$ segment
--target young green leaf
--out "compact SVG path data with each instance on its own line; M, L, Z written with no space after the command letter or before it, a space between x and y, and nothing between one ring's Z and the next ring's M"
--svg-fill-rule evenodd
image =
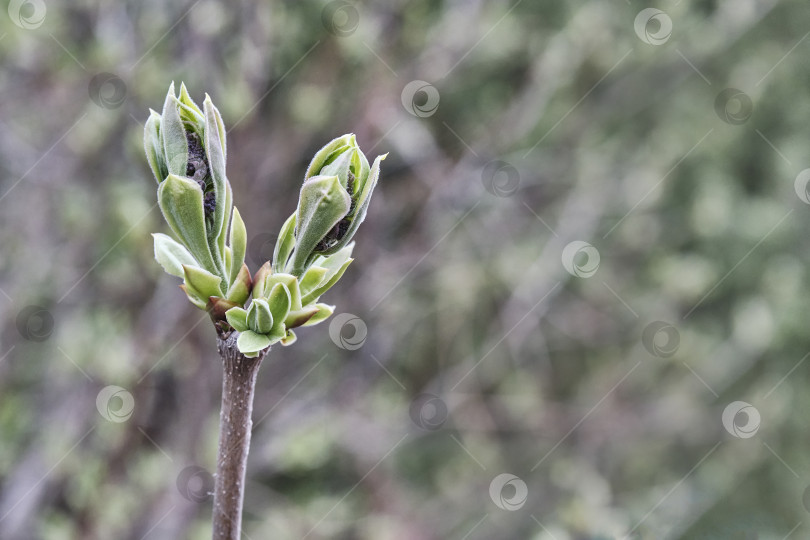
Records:
M245 225L237 208L234 206L231 221L229 242L232 253L232 259L230 271L230 284L235 281L244 263L247 239L247 234Z
M347 134L332 140L316 153L309 165L305 174L305 181L313 176L318 175L320 170L333 159L335 155L345 151L350 147L354 137L352 134Z
M226 312L231 309L236 307L240 307L240 305L232 301L216 296L210 296L208 302L205 308L214 322L222 321L226 320Z
M273 262L273 268L279 271L284 271L288 260L295 246L296 213L293 213L285 222L282 227L274 249Z
M319 266L312 265L306 272L300 282L300 289L302 296L306 296L310 292L316 288L323 280L329 269Z
M275 273L268 275L265 279L265 284L263 288L263 296L268 297L276 284L280 283L284 284L289 292L291 303L290 310L300 310L302 307L301 296L298 279L296 276L284 273Z
M210 236L217 239L220 251L224 249L224 230L227 226L231 210L228 192L229 188L225 170L226 162L223 142L220 135L219 122L219 113L207 94L203 104L205 117L205 148L209 163L209 172L213 181L216 205L214 213L214 223ZM219 242L220 235L223 240Z
M333 246L321 252L323 254L330 254L335 253L341 249L350 242L361 224L364 221L371 198L372 192L378 181L379 177L381 161L387 157L387 153L376 158L367 177L358 188L360 191L353 194L352 198L355 202L355 206L351 220L346 231L341 239Z
M197 183L192 180L170 173L158 189L158 199L159 205L167 222L198 262L207 270L214 273L216 269L205 234L205 220L203 208L203 193Z
M166 96L161 117L160 131L163 148L163 154L167 167L168 173L183 176L185 175L188 161L188 143L176 100L173 81Z
M159 133L161 117L158 113L150 109L150 116L145 125L144 132L144 148L148 163L158 184L162 182L168 173L165 162L163 160L163 152L162 141Z
M197 262L189 251L182 245L167 235L160 233L153 233L155 258L156 260L168 274L183 278L184 276L182 265L197 265Z
M247 311L247 322L249 329L260 334L267 334L273 329L274 323L274 317L268 302L263 299L259 298L253 300Z
M297 336L293 331L288 329L284 337L280 341L283 346L288 346L293 344L297 340Z
M319 309L316 305L304 306L301 310L290 311L284 321L285 328L295 328L303 325L318 313Z
M247 322L247 311L240 307L235 307L228 310L225 314L227 322L236 330L240 332L244 332L249 329Z
M184 292L191 303L197 307L204 310L207 308L207 302L205 298L198 292L190 289L186 284L181 284L180 287Z
M220 289L221 278L212 274L209 272L196 266L183 265L185 284L189 291L200 296L207 301L210 296L220 296L222 293Z
M335 306L330 305L321 303L314 304L318 309L317 313L304 324L304 326L312 326L317 324L325 320L329 317L334 313Z
M351 256L354 246L354 242L351 242L339 251L331 255L323 257L319 257L314 264L327 269L328 271L323 281L329 281L339 270Z
M244 304L251 292L252 283L249 270L243 262L241 269L236 278L230 286L226 293L226 298L241 305Z
M264 291L267 276L271 275L273 271L270 261L266 261L256 272L253 277L252 284L253 282L253 297L265 297L266 295Z
M337 176L315 176L305 181L301 189L297 217L296 246L293 255L291 273L300 276L305 270L315 247L338 222L349 212L351 199L347 191L341 185Z
M347 268L353 260L350 258L344 262L342 266L327 280L325 280L323 284L308 293L302 297L302 303L305 305L317 301L317 299L332 287L340 279Z
M269 309L273 314L273 319L279 322L283 322L289 313L292 302L290 292L287 286L283 283L276 283L271 290L267 298L267 304Z
M332 162L321 169L318 174L325 176L336 176L339 178L341 185L345 188L347 187L349 171L354 151L344 151Z
M179 96L178 100L183 107L190 112L190 120L195 123L199 123L203 122L203 112L190 96L184 83L181 81Z
M268 335L257 333L251 330L247 330L239 334L237 341L237 345L240 352L246 355L257 353L269 346L272 341Z

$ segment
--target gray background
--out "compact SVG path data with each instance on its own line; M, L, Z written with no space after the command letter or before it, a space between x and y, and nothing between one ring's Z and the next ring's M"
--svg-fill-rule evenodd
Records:
M275 233L293 209L304 168L315 150L335 136L352 131L369 157L390 151L348 274L323 300L354 316L349 324L305 328L293 348L274 347L260 372L245 507L245 538L478 539L805 538L808 534L808 350L807 290L810 111L810 7L800 0L642 1L397 1L384 3L83 1L15 0L0 12L0 537L7 539L206 538L212 504L205 494L215 460L220 374L213 328L153 260L151 232L166 232L140 142L149 107L160 108L170 81L185 81L198 103L210 93L228 128L228 174L250 238L248 263L253 271L270 256Z

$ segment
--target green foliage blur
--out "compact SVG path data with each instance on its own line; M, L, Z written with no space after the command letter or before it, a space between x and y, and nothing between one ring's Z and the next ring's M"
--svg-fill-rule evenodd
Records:
M209 538L211 503L206 491L215 467L221 372L212 325L153 260L151 232L166 232L142 146L143 122L161 105L170 81L184 81L199 103L208 92L221 110L228 132L228 176L249 236L247 262L252 272L271 257L276 234L294 207L309 158L332 137L353 132L367 156L390 152L346 275L322 300L338 306L332 324L303 329L294 347L273 347L259 375L245 503L245 537L256 539L778 539L808 537L810 518L808 351L810 315L803 306L808 283L810 142L810 12L800 0L569 1L221 2L11 0L0 14L0 535L5 540Z

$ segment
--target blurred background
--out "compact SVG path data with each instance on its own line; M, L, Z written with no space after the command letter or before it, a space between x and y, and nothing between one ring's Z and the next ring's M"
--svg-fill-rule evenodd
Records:
M228 175L249 234L248 263L253 272L271 256L277 230L294 208L303 171L315 151L338 134L353 132L369 157L390 152L367 219L356 238L355 262L323 301L339 306L332 323L302 330L294 347L274 347L260 371L247 482L244 531L246 539L798 539L810 536L810 395L807 391L810 317L802 294L808 287L810 176L810 8L801 0L587 0L329 2L12 0L0 14L0 533L1 539L195 539L209 537L221 375L212 326L153 260L152 232L169 232L156 205L156 188L142 151L142 127L150 108L160 109L170 81L184 81L199 104L209 92L228 126Z

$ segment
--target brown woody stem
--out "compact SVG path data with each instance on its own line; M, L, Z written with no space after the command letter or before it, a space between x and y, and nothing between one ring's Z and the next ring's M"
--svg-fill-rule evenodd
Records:
M218 456L215 484L213 515L213 540L240 540L246 468L252 428L252 411L256 379L261 362L267 351L263 351L257 358L248 358L239 352L236 342L239 332L219 335L218 348L223 364L223 379L220 420Z

